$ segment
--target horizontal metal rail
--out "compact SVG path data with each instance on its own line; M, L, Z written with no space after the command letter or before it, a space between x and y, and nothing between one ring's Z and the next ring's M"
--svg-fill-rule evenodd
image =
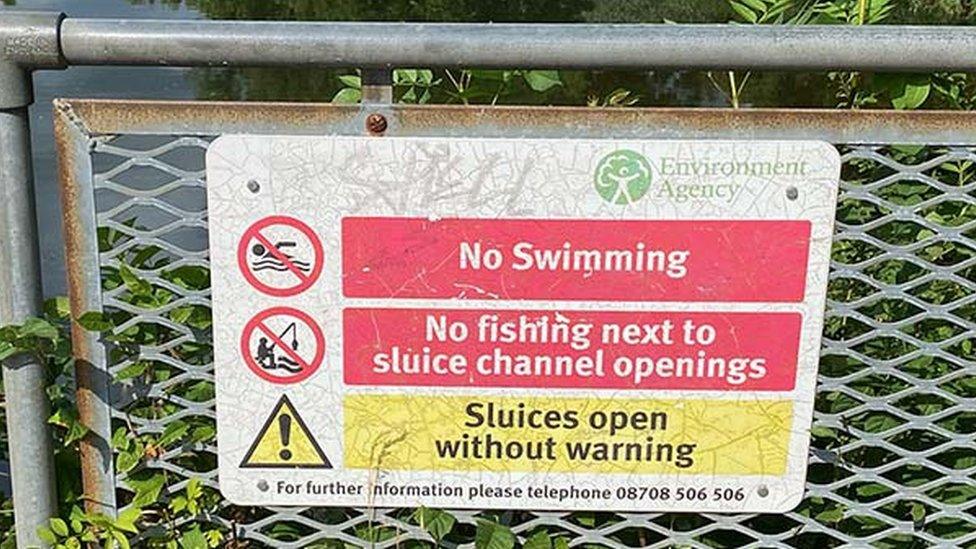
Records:
M640 69L660 68L798 70L854 69L904 72L944 70L976 71L976 27L859 26L631 25L547 24L320 23L289 22L78 19L68 17L61 24L60 43L64 58L69 65L269 66L358 67L496 67Z

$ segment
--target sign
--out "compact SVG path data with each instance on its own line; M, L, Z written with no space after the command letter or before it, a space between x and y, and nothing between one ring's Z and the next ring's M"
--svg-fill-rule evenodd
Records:
M291 217L276 215L261 219L248 228L238 246L238 265L245 279L259 292L278 297L296 296L311 287L321 273L323 257L322 244L312 230L304 223Z
M224 136L212 143L207 157L220 489L234 504L714 512L785 512L803 497L840 163L836 149L822 142Z
M322 363L325 349L324 335L311 316L299 310L287 307L274 307L260 312L247 323L242 331L240 354L244 361L254 374L267 381L278 384L288 384L300 382L314 373Z
M304 421L286 396L282 396L265 423L240 465L241 468L332 468L331 464L314 438Z

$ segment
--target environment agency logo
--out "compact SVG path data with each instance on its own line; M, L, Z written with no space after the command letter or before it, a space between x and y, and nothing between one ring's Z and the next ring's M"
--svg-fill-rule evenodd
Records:
M647 159L640 153L627 149L618 149L608 154L602 158L597 166L595 174L595 186L598 193L603 199L610 203L624 205L630 204L642 198L649 190L652 178L650 165Z

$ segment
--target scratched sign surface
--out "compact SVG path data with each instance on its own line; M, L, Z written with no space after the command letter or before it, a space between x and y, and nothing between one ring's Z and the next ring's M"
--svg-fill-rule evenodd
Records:
M237 504L780 512L796 506L803 494L840 161L834 148L822 142L670 141L224 136L212 143L207 158L213 297L220 489Z

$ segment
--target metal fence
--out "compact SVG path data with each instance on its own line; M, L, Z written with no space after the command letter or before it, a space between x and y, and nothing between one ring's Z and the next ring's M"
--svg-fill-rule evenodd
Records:
M118 102L58 101L56 121L72 314L101 310L118 322L110 338L74 326L79 410L92 432L82 444L83 482L89 509L113 512L131 504L133 487L148 470L166 471L164 497L196 478L216 488L213 410L204 153L210 139L224 133L362 135L369 114L382 114L388 122L385 135L656 138L825 139L839 146L844 163L806 500L786 515L508 512L503 517L520 537L542 528L567 538L571 546L738 546L976 546L976 217L976 115L956 113L437 107ZM643 26L445 25L375 25L130 22L62 19L53 14L8 17L12 24L0 27L0 139L6 209L2 210L3 322L15 322L38 311L36 241L28 227L33 225L25 118L30 69L76 63L128 64L366 66L708 67L936 69L976 70L976 36L962 29L901 28L877 30ZM199 518L226 525L232 536L274 546L391 546L432 541L406 510L298 508L238 508L224 505L216 516ZM30 531L52 513L50 448L45 445L41 368L24 360L4 365L11 433L18 530L23 546L36 542ZM164 434L176 424L187 425L188 433L137 468L121 463L111 434L122 425L142 434ZM477 511L456 511L459 522L446 545L472 544ZM127 270L151 283L149 301L119 280ZM389 99L381 69L378 87L363 96Z
M968 114L883 115L876 113L772 111L706 111L550 109L140 103L73 101L58 104L61 153L72 170L64 173L66 208L86 216L72 221L71 286L90 300L75 304L76 313L102 308L119 320L118 336L135 326L158 325L159 339L105 355L97 345L88 349L94 377L111 379L91 416L108 418L103 436L119 425L133 424L138 434L163 433L174 420L212 424L213 400L194 384L212 382L208 330L175 320L173 312L208 305L207 285L186 280L187 269L207 267L204 156L210 137L242 130L306 134L363 134L367 115L380 112L390 121L389 135L552 136L569 128L579 137L820 138L838 143L844 162L835 251L807 497L800 509L784 516L609 513L514 513L508 518L521 535L542 527L567 536L573 545L627 546L800 546L866 544L894 546L976 544L976 456L973 399L976 395L976 368L971 343L976 297L976 214L967 212L976 183L976 119ZM403 510L227 509L217 519L240 537L278 546L303 547L318 541L386 547L429 538ZM170 448L147 466L171 472L169 490L179 490L194 476L216 487L211 443ZM147 308L117 279L123 264L173 298ZM132 497L126 481L139 470L113 476L110 459L108 469L85 471L99 479L103 499L123 506ZM457 511L462 526L451 543L471 543L477 512ZM124 374L140 361L168 374L162 380Z

